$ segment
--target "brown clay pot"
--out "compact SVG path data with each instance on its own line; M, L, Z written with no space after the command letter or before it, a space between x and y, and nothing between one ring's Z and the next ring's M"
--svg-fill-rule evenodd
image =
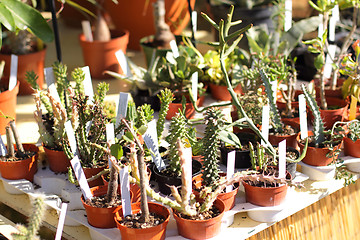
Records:
M175 114L179 112L179 109L182 110L182 104L180 103L170 103L168 112L167 113L166 118L167 120L171 120L171 118L175 116ZM191 102L187 102L189 103L186 103L185 115L187 119L191 119L194 115L195 113L195 109L192 103ZM199 102L199 98L197 101L197 105Z
M239 186L237 186L237 187L233 189L233 191L227 193L225 192L219 194L217 198L218 199L222 200L225 206L224 212L225 211L227 211L233 208L235 205L236 196L238 192L239 188ZM198 193L197 189L200 189L202 185L202 174L200 174L192 178L192 182L194 191ZM222 176L226 176L226 174L222 174Z
M226 86L217 85L212 83L209 83L209 87L211 92L212 97L216 99L216 100L225 101L231 101L232 99L230 94ZM240 84L234 88L235 93L240 94L242 94L242 89Z
M165 239L166 229L168 223L170 218L170 211L164 206L160 204L152 202L148 202L149 211L153 213L157 213L165 218L164 222L156 226L150 228L138 229L125 227L124 225L120 224L120 222L123 218L122 209L121 207L115 214L115 219L117 227L120 231L122 240L161 240ZM131 205L132 209L132 213L135 214L141 211L140 203L134 203Z
M67 157L63 151L53 150L48 148L44 146L44 150L46 154L49 165L50 170L56 173L64 173L68 171L68 167L70 167L71 166L70 161Z
M98 167L94 168L83 168L84 173L86 178L90 178L90 177L94 176L106 168L104 167ZM101 177L98 178L89 182L88 183L90 188L97 186L99 186L103 185L103 182Z
M360 139L359 139L354 142L349 138L348 137L344 137L343 139L344 145L344 154L347 156L351 156L355 157L360 158Z
M281 204L285 199L288 187L287 184L277 187L261 187L253 186L248 184L244 181L242 181L242 183L245 189L246 201L251 203L255 205L267 207L265 206L276 206Z
M44 64L46 52L46 47L43 50L23 55L18 55L18 65L17 78L20 83L19 91L19 95L29 95L34 93L34 91L31 87L29 83L25 80L25 75L27 71L34 71L38 77L37 82L41 89L44 82ZM5 61L5 66L3 75L4 83L8 82L10 74L11 56L12 55L0 54L0 61L3 60Z
M278 100L276 103L278 109L281 110L286 108L286 103L283 102ZM295 122L295 123L300 124L300 119L299 117L295 117L293 118L282 118L282 120L290 121ZM291 108L294 109L298 109L299 107L299 102L297 101L295 101L291 103Z
M218 235L221 229L221 220L225 211L225 204L220 199L216 199L213 205L220 211L219 215L213 218L205 220L191 220L183 218L179 216L176 210L172 209L175 220L177 225L178 233L182 236L189 239L208 239Z
M23 160L17 161L1 161L0 159L0 172L2 177L6 179L12 180L25 179L30 181L33 182L34 175L37 171L37 165L38 153L39 149L33 144L23 144L24 150L26 151L30 151L35 152L37 153L33 156L29 158Z
M344 82L347 79L342 78L338 78L340 79L337 79L337 84L335 90L330 89L329 85L330 83L330 79L325 82L325 96L328 97L343 99L342 92L342 86ZM319 79L314 79L316 80L313 80L315 88L316 93L316 97L319 98L320 96L320 90Z
M328 106L337 106L341 108L330 110L324 110L320 109L321 116L324 122L324 125L326 129L330 129L336 121L343 121L346 117L347 116L348 102L342 99L338 98L333 98L327 97L326 99ZM320 99L316 99L319 105L320 107Z
M111 32L112 38L109 42L97 41L90 42L85 40L84 34L80 34L79 39L83 54L84 61L85 65L89 66L91 75L93 78L100 79L105 79L112 78L111 76L103 73L106 69L112 71L119 73L123 73L123 72L114 53L121 49L125 54L127 49L127 45L129 40L129 30L115 30Z
M20 82L18 81L16 86L10 91L5 91L0 93L0 110L4 115L12 117L10 118L6 118L4 117L0 117L0 134L3 135L6 133L5 128L12 119L16 119L16 110L15 112L17 100L17 95L19 91L19 86Z
M281 119L282 122L286 125L288 125L294 128L295 129L295 133L291 135L289 135L277 136L272 133L269 134L269 141L272 145L277 146L279 142L280 142L286 139L286 145L290 147L297 148L297 142L296 138L300 129L300 124L297 123L293 121L286 119Z
M98 228L111 228L116 227L116 223L114 219L114 216L116 212L120 209L121 205L115 207L107 208L100 208L91 206L85 203L84 197L82 196L81 195L81 200L86 211L88 222L91 225ZM98 196L105 195L107 192L107 186L97 186L90 189L93 195L94 196ZM132 200L132 194L130 190L130 196ZM118 188L118 192L120 195L120 192Z
M327 148L317 148L309 146L308 146L306 154L303 160L301 161L307 164L313 166L326 166L333 162L335 159L325 156L331 151ZM300 152L302 152L304 148L304 146L300 141L300 133L299 133L296 139L297 139L298 145L300 149ZM335 146L335 150L341 147L341 142L339 145ZM308 136L312 136L314 134L310 131L309 130L308 135Z

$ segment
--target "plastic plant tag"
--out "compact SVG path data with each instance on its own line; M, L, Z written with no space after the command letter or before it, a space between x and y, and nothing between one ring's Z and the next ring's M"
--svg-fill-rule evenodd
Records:
M8 88L10 92L15 87L17 83L17 79L18 63L18 56L12 54L11 57L10 74L9 80L9 84Z
M323 14L319 14L320 19L321 19L320 23L318 27L318 36L321 40L322 38L324 33L323 18Z
M146 131L143 135L143 138L146 145L151 151L152 158L158 170L161 171L164 169L165 169L165 164L160 155L158 145L158 141L156 129L156 124L155 120L153 120L148 123L148 127Z
M1 135L0 134L0 152L1 156L6 156L8 153L5 145L2 139Z
M195 102L197 102L198 94L198 72L196 72L192 74L191 79L192 87L192 91L193 97Z
M356 96L355 98L352 94L351 96L350 110L349 113L349 121L351 121L355 119L356 117L356 111L357 101Z
M107 142L111 145L115 143L114 126L114 124L112 123L108 123L110 124L106 124L106 132ZM112 164L110 160L110 156L109 155L108 160L109 167L110 169Z
M279 156L278 168L279 174L279 178L285 178L286 174L286 139L282 141L280 141L278 146Z
M276 97L278 85L277 84L277 80L275 80L271 82L271 90L272 88L274 102L276 102L276 101L277 95Z
M285 14L284 31L286 32L291 28L292 24L292 0L285 0Z
M131 205L130 192L129 179L128 166L124 166L126 167L121 168L119 172L119 177L121 193L122 206L123 212L123 216L131 215L132 214Z
M232 151L227 154L227 173L226 177L228 181L234 174L235 170L235 157L236 151ZM226 191L227 193L232 191L233 190L233 186L231 185L227 186L226 187Z
M47 67L49 68L44 68L44 73L45 79L47 86L49 86L53 84L55 84L55 80L54 76L53 69L52 67Z
M117 128L119 126L121 119L126 117L128 102L129 97L129 93L120 92L119 97L119 101L117 111L116 121L115 126Z
M308 137L307 117L306 108L306 102L304 94L302 94L298 96L299 106L299 111L300 125L301 139L304 139Z
M269 109L269 105L265 105L264 107L263 105L262 120L262 131L261 133L264 139L268 140L269 130L269 122L270 118ZM264 141L262 139L261 141L261 145L265 146L266 145Z
M89 134L92 123L92 121L88 121L85 126L86 128L85 127L86 135L87 137L88 135Z
M179 52L178 47L175 40L171 40L173 41L170 41L170 45L172 52L174 56L174 58L180 57L179 56Z
M85 95L89 97L88 104L90 104L92 103L94 94L93 89L91 77L90 70L88 66L84 66L86 67L82 67L83 73L84 71L85 77L83 83L83 84Z
M334 56L335 58L336 46L337 45L331 44L328 47L328 55L327 53L324 67L324 77L326 78L330 78L331 76L333 65L332 67Z
M186 160L185 162L185 166L184 166L186 170L185 175L186 173L186 178L188 181L186 185L187 187L187 192L190 194L192 191L192 148L190 147L184 147L184 151L183 153Z
M335 5L333 9L332 8L332 13L329 20L329 24L328 33L329 31L328 37L329 41L333 42L334 40L335 42L335 32L336 24L339 19L339 9L338 5Z
M92 192L91 194L90 188L87 181L86 177L80 163L78 156L76 155L70 162L74 171L76 177L80 186L80 188L82 192L85 199L85 200L90 199L93 197Z
M127 77L131 77L132 75L130 68L125 55L123 51L121 49L116 52L115 51L115 55L119 63L124 75Z
M59 219L56 232L55 239L56 240L61 240L61 238L65 221L67 209L68 204L64 202L62 202L61 207Z
M49 85L48 86L48 90L51 96L55 98L54 99L58 102L61 103L61 102L58 92L54 83L53 83Z
M74 156L78 156L79 154L78 152L76 140L73 128L72 129L71 121L69 120L64 124L66 133L68 138L70 147L72 152Z
M196 34L197 30L197 11L192 11L191 16L192 24L194 35Z
M86 41L93 42L93 38L90 22L88 21L82 21L81 23L83 32L85 37Z

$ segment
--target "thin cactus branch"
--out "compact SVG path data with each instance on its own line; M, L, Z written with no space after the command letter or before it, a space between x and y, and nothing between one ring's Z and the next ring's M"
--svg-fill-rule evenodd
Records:
M17 148L17 155L21 158L25 156L25 151L21 142L20 137L18 131L16 127L15 121L11 121L10 124L11 130L12 130L15 141Z
M158 139L159 141L159 143L162 138L162 133L163 133L166 116L167 113L169 108L169 105L174 99L172 92L168 89L166 88L162 90L161 90L159 94L157 95L159 99L161 104L159 114L158 120L156 126Z

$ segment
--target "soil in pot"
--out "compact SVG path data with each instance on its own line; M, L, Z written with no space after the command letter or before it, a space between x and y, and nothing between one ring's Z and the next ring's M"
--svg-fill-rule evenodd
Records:
M273 129L270 129L269 136L269 142L273 145L277 145L282 141L286 139L286 145L295 148L297 148L297 143L296 138L298 131L299 133L300 125L295 122L282 119L282 121L284 124L283 132L281 133L275 133Z
M298 150L292 147L287 146L286 149L286 157L292 160L296 160L299 158L300 154ZM296 167L297 169L297 163L295 162L288 162L287 160L286 165L286 171L291 175L291 179L295 177ZM272 156L268 156L270 160L268 161L272 162ZM274 146L274 148L277 152L278 151L278 147L276 146Z

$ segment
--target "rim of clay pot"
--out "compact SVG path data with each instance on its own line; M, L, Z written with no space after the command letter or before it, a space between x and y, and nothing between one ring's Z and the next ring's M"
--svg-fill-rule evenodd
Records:
M112 29L114 30L110 30L111 36L111 40L109 41L101 41L95 40L91 41L87 41L85 37L84 33L80 33L79 36L79 38L80 42L96 44L100 44L112 41L115 41L119 39L120 38L127 37L127 39L130 33L129 30L125 29L117 30L119 29ZM92 33L94 33L93 31Z

